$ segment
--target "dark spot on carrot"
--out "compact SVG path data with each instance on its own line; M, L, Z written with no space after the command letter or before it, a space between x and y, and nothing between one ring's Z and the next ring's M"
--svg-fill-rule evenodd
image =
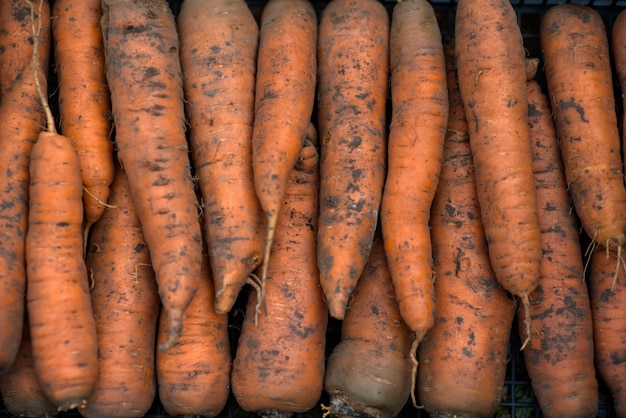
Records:
M466 347L463 347L462 351L465 356L469 358L473 358L473 351L470 349Z
M574 109L580 116L581 121L586 122L584 123L589 123L589 122L585 117L585 112L583 107L576 103L575 99L571 98L570 100L566 102L562 100L559 103L559 109L563 112L569 109Z
M531 117L539 117L543 115L543 114L537 107L534 103L530 103L528 106L528 116Z
M455 320L456 323L460 325L461 324L463 323L464 319L461 317L456 317Z
M370 309L371 309L372 314L377 315L379 315L379 310L377 306L376 305L372 305Z
M30 8L26 7L21 7L23 8L16 9L13 14L13 17L18 21L22 22L25 18L30 17Z
M362 138L359 136L354 136L350 142L348 144L350 148L356 148L360 146L362 142Z
M446 203L445 208L447 215L451 217L454 216L454 215L456 211L454 207L449 204L447 204Z
M326 205L331 208L335 208L338 207L339 202L339 198L338 197L328 196L326 199Z
M135 34L142 33L148 31L148 30L147 26L141 26L137 27L133 25L128 25L130 26L125 27L123 31L123 35L130 34Z
M368 92L363 92L365 93L356 94L355 97L359 99L363 100L369 96L371 94Z
M56 223L56 226L59 227L68 227L69 225L69 223L67 222L60 222Z
M626 362L626 353L611 352L610 356L611 360L612 365L619 365L625 362Z

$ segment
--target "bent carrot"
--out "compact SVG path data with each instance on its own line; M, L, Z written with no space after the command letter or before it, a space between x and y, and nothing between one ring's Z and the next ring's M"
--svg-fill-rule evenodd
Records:
M104 0L102 26L105 49L107 81L110 87L118 156L127 174L132 197L140 220L155 272L163 308L168 311L169 339L159 346L161 350L166 350L175 344L182 330L182 317L198 286L202 261L202 234L198 212L198 203L191 174L184 124L184 112L178 36L173 15L166 1Z
M379 237L374 240L372 251L353 294L352 302L341 325L341 341L333 349L328 359L324 387L330 398L330 405L326 408L329 412L338 416L364 416L381 418L397 416L408 400L412 385L412 379L410 354L414 336L411 330L403 321L398 307L382 241Z
M16 357L22 334L22 323L25 306L25 289L26 277L24 253L25 240L28 218L28 193L30 152L45 120L40 105L31 64L32 45L26 41L26 34L13 28L16 33L4 33L2 26L10 22L28 30L28 36L32 38L32 23L41 24L40 38L43 44L49 46L50 38L47 4L42 4L42 12L40 16L37 10L33 10L35 22L31 20L30 5L13 1L0 3L0 70L4 64L9 65L7 60L3 61L1 39L5 36L16 36L18 31L24 38L25 46L9 53L5 48L3 52L12 56L11 67L4 67L5 72L0 74L0 86L2 97L0 105L0 155L4 156L0 161L0 188L3 192L0 207L0 248L0 307L0 375L9 368ZM2 9L9 6L18 8L18 3L22 4L22 14L13 9L10 17L5 14L10 12ZM41 60L47 64L49 52L40 47L42 53ZM22 66L18 71L17 64Z
M104 50L100 22L102 13L101 0L84 0L77 2L70 0L55 0L53 4L52 28L55 64L55 71L58 78L58 104L60 116L60 132L72 141L80 159L82 178L84 187L83 202L85 213L85 235L87 236L93 224L102 216L109 193L109 187L114 178L113 145L110 138L112 126L109 117L111 110L109 92L106 84Z
M46 397L42 391L38 382L33 366L32 347L29 332L28 319L26 315L23 320L24 323L21 341L15 361L10 369L3 373L0 382L0 395L5 408L13 416L25 417L29 418L54 417L57 413L57 409Z
M377 0L333 0L326 5L320 17L318 48L318 81L317 114L320 142L320 214L317 251L321 285L325 295L331 316L342 320L352 292L362 272L370 252L377 223L386 171L386 108L388 87L389 17L383 5Z
M503 394L509 339L516 308L515 300L498 283L490 263L489 250L482 221L467 124L456 77L452 39L446 41L450 114L439 186L433 202L430 221L435 273L436 318L433 328L427 333L418 350L418 399L430 416L491 416L495 413Z
M87 267L92 281L91 300L97 331L98 355L98 376L92 394L87 400L86 407L78 411L85 417L144 417L152 404L156 393L155 358L155 347L159 302L154 272L150 264L150 257L130 193L125 172L118 166L110 190L110 207L106 208L98 222L94 224L86 260Z
M313 124L308 135L297 162L290 174L284 202L279 213L268 272L264 302L265 308L256 314L256 294L250 293L233 364L232 377L232 391L238 403L244 410L260 412L267 416L283 416L312 409L321 397L324 374L326 330L328 313L319 284L319 273L316 266L315 254L318 205L317 195L319 180L318 155L314 143Z
M490 260L497 278L504 288L519 298L524 308L528 307L528 296L537 286L541 256L541 239L529 137L526 63L522 37L514 8L508 0L460 0L457 6L455 25L456 48L459 86L466 113L482 220L489 247Z
M434 291L429 219L431 205L438 183L449 109L446 82L445 60L440 29L432 6L426 0L404 0L394 7L391 23L390 42L390 80L392 111L388 143L388 170L381 205L380 221L385 250L402 318L416 334L418 343L434 323Z
M186 114L190 126L189 137L193 166L202 198L206 237L215 289L215 308L218 313L228 313L250 274L261 263L265 236L265 216L261 209L254 187L251 143L254 114L254 95L258 38L258 26L245 0L232 1L228 0L217 1L187 0L182 3L177 22L181 45L181 62L184 79Z
M316 59L317 27L317 16L309 0L271 0L265 5L261 18L255 97L254 121L252 139L252 159L255 189L262 208L266 215L267 231L261 274L261 293L257 295L259 304L263 302L265 282L268 273L270 253L278 217L284 201L289 175L298 158L313 110L315 96L317 65Z
M618 262L616 254L608 252L604 249L596 249L589 261L589 288L593 321L594 356L597 373L610 392L617 417L626 416L626 319L623 312L626 295L624 288L626 276L621 268L617 272L615 267Z
M216 314L214 304L215 292L209 264L209 257L205 256L200 284L194 298L185 312L183 320L185 324L177 345L165 352L157 351L156 365L159 399L165 410L170 416L192 416L215 417L225 408L230 392L231 354L228 330L228 316L224 314ZM162 309L158 332L158 342L161 343L167 339L167 312Z
M31 11L32 0L6 0L0 2L0 98L1 100L26 66L30 64L33 51L33 47ZM38 52L40 69L44 74L48 73L51 42L50 29L50 6L47 0L42 6L40 14L36 6L33 11L36 21L41 21L42 27L40 35Z
M592 316L580 245L578 220L571 210L571 199L567 189L562 161L548 99L537 82L529 81L528 86L530 136L533 155L533 171L535 176L542 238L542 258L539 282L536 289L530 296L529 320L533 332L523 352L526 367L541 410L545 417L596 417L598 405L598 385L594 366ZM520 333L525 333L526 312L522 311L518 314Z
M606 31L602 18L596 10L586 6L574 4L562 4L549 8L541 22L540 39L543 52L545 74L563 160L567 182L576 212L587 235L596 243L619 252L626 241L626 191L623 174L609 50Z

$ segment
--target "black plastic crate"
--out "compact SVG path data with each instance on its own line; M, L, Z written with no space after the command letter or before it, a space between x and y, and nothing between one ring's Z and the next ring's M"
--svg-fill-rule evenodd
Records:
M514 321L509 348L503 398L496 414L496 418L537 418L542 417L540 408L534 396L531 384L520 348L520 338ZM626 0L510 0L516 11L528 56L541 59L541 50L539 42L539 25L544 14L551 6L562 3L575 3L589 6L598 11L604 20L610 37L610 29L617 14L626 7ZM454 23L457 0L430 0L438 19L442 35L447 36L454 36ZM234 356L239 335L239 329L243 316L246 295L242 295L229 316L229 331L232 355ZM612 399L608 389L598 377L599 391L598 418L616 418ZM217 418L253 418L255 414L241 410L231 393L227 404ZM340 321L330 318L327 333L327 342L326 351L328 356L340 339ZM328 404L328 394L322 393L321 398L314 409L305 413L294 414L294 418L321 418L323 414L320 404ZM397 418L430 418L426 412L415 408L409 400ZM153 404L145 416L147 418L170 418L159 402L158 394ZM267 0L248 0L247 3L258 19ZM168 0L173 13L177 15L183 0ZM82 417L76 410L58 413L59 418ZM321 11L329 1L310 0L316 10ZM56 87L56 76L51 72L49 82L49 91L53 94ZM386 7L390 13L398 0L380 0ZM0 393L0 418L10 416L4 407ZM546 87L540 70L536 76L539 83ZM55 109L54 94L51 95L51 106Z

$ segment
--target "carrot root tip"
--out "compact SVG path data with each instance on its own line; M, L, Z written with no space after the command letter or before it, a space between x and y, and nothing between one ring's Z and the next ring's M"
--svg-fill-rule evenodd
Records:
M520 349L522 352L526 346L530 342L531 336L531 327L530 308L529 295L520 296L520 298L523 306L525 315L524 319L525 331L525 337Z
M167 351L170 348L177 344L177 343L182 331L182 312L179 313L170 311L168 313L168 327L167 340L159 345L159 350L163 352Z

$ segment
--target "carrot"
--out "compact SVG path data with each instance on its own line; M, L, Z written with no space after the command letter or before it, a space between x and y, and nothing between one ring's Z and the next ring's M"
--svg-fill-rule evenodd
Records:
M254 114L254 95L258 38L258 26L245 0L230 1L225 0L217 1L187 0L182 3L177 22L181 45L181 62L184 79L186 113L190 128L189 137L193 166L202 198L205 223L205 234L211 261L212 274L216 289L215 308L218 313L229 312L250 274L261 263L265 236L265 216L261 209L254 187L251 143Z
M388 143L388 170L382 198L380 220L386 255L402 318L416 334L416 342L421 341L434 322L434 291L429 221L431 204L437 187L448 118L448 104L445 63L441 32L432 6L426 0L403 0L394 7L391 23L390 42L390 80L392 111Z
M605 26L599 13L590 7L572 4L564 4L549 8L540 25L540 39L543 52L545 75L564 163L566 179L576 212L587 235L596 243L619 253L626 240L626 190L624 183L608 41Z
M269 259L278 217L284 201L289 175L298 158L313 110L315 96L317 65L316 59L317 31L317 16L309 0L270 0L265 6L261 17L259 47L257 62L254 121L252 139L252 159L255 190L266 215L267 231L260 282L261 293L257 295L259 305L264 299L264 289L269 266Z
M350 297L371 251L386 174L386 110L388 82L389 16L383 5L377 0L333 0L326 5L320 17L318 48L318 71L317 118L319 127L321 180L320 193L320 214L317 251L321 282L331 317L343 319Z
M228 330L228 316L224 314L216 314L214 305L215 291L210 272L209 257L205 256L200 284L195 296L185 313L184 318L185 325L178 344L165 352L157 351L156 367L160 401L167 413L172 416L192 416L213 417L218 415L226 405L230 392L231 355ZM167 312L162 309L158 332L158 342L167 340Z
M286 190L285 201L279 212L266 284L265 308L258 313L258 324L255 325L257 296L251 292L249 296L244 320L235 355L231 377L233 394L239 405L246 411L255 411L267 416L287 416L297 412L304 412L313 408L321 397L324 374L326 330L328 313L319 284L319 273L316 266L315 254L318 208L319 171L314 129L310 123L308 134L298 160L290 175Z
M610 392L617 417L626 416L626 377L624 373L626 362L626 319L623 312L626 295L624 288L625 275L623 268L616 272L615 267L618 262L616 254L610 253L603 249L598 249L590 255L589 265L589 294L591 301L593 324L594 355L596 368L598 375Z
M535 175L542 237L542 256L540 276L537 289L530 295L530 321L533 332L523 354L534 392L545 417L596 417L598 403L598 386L594 366L592 316L580 245L578 220L570 210L571 199L567 189L562 161L548 99L537 82L531 81L528 85L530 135L533 154L533 171ZM523 328L526 320L525 312L521 311L518 316L520 328Z
M82 416L89 417L143 417L152 404L156 393L155 360L155 347L157 323L159 311L159 298L153 270L150 264L150 259L136 211L130 195L126 173L118 166L110 192L110 207L105 209L99 221L94 224L86 262L92 282L91 300L97 331L99 373L92 393L84 409L79 409Z
M397 416L408 400L412 384L410 352L414 338L412 331L403 321L397 304L382 241L379 237L374 240L372 251L353 294L352 302L341 325L341 341L333 349L327 363L324 387L330 398L330 406L323 408L334 415L365 416L379 418Z
M109 92L106 84L104 50L100 20L102 15L101 0L94 0L77 2L70 0L55 0L53 6L52 30L55 58L55 69L58 79L58 92L61 133L72 141L79 156L84 189L83 200L85 215L85 236L87 237L92 225L102 216L109 193L109 187L114 178L113 145L110 139L111 127L109 116L111 109Z
M450 113L439 187L432 205L430 222L435 274L436 315L434 327L427 333L418 350L418 399L430 416L448 417L457 416L477 417L492 416L498 408L503 392L510 333L516 309L515 300L499 284L491 265L479 201L468 128L456 78L453 40L446 40Z
M202 232L199 220L198 203L191 174L184 123L184 112L178 36L173 15L166 1L104 0L102 26L105 49L106 76L111 93L112 109L116 133L115 141L119 158L127 174L131 193L142 227L151 258L163 307L168 313L168 339L160 345L160 350L166 350L175 344L182 330L184 313L198 287L202 261Z
M626 12L623 11L618 13L613 22L610 49L614 63L615 75L622 93L622 110L626 101L626 28ZM622 130L621 135L622 161L626 160L626 131L623 130L626 125L626 120L622 114L621 123Z
M0 99L2 99L23 70L31 61L34 43L32 35L31 6L31 0L2 0L0 4ZM49 53L51 44L50 29L50 6L47 0L43 5L40 14L35 10L35 19L41 21L42 27L39 43L39 69L47 75L49 65Z
M32 347L29 333L28 318L25 316L23 320L24 324L21 342L19 347L17 356L12 366L0 379L0 393L5 409L13 416L39 418L56 416L57 408L46 398L39 385L33 366Z
M537 287L541 257L541 239L529 137L527 92L526 87L527 73L522 37L514 9L509 0L460 0L457 6L455 30L459 88L466 113L482 220L489 247L489 256L497 279L504 288L520 299L524 309L528 309L528 295ZM531 333L527 328L526 341Z
M0 207L0 248L0 307L0 374L8 370L16 357L22 334L22 323L25 306L25 290L26 276L24 255L25 237L28 219L28 202L29 160L32 147L44 122L44 115L41 109L31 66L32 46L25 41L25 45L15 52L13 64L21 63L20 72L13 74L9 68L5 68L6 73L0 73L0 86L4 77L14 77L10 82L7 78L5 82L7 88L0 104L0 125L2 129L0 137L0 155L4 156L0 162L0 188L3 192ZM40 39L45 43L50 43L49 21L45 17L47 4L43 4L41 17L34 11L36 23L41 23ZM32 38L30 6L25 5L26 17L14 12L14 24L26 25ZM7 17L1 9L8 6L8 2L0 2L0 25L5 24ZM44 55L41 59L47 62L49 54L43 50ZM4 32L0 26L0 42ZM0 69L2 65L2 55L0 51ZM18 2L10 2L14 7Z

